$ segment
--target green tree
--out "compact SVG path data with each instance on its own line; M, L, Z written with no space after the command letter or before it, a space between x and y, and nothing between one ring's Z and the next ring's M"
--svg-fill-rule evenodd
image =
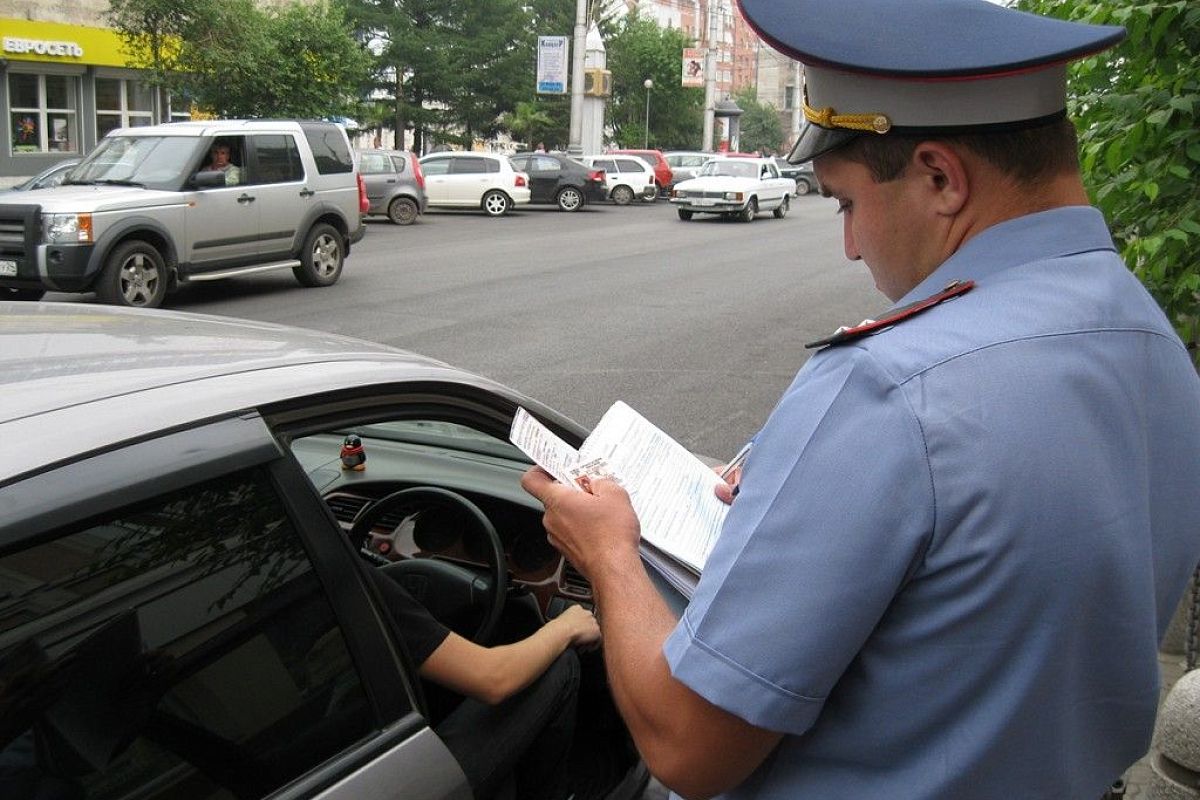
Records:
M476 136L490 136L502 127L502 114L515 110L518 101L530 99L533 80L534 35L528 8L516 0L346 0L349 14L362 39L370 41L377 52L372 87L391 97L396 131L413 128L413 150L424 151L427 135L469 146Z
M538 102L518 101L514 111L504 114L502 122L504 126L517 141L530 145L536 142L545 142L545 132L554 125L554 120L546 111L539 107Z
M703 89L681 87L681 60L683 48L692 46L692 40L678 29L662 29L655 21L639 16L635 11L625 18L607 44L607 65L613 76L613 91L608 116L616 141L623 146L640 148L647 137L645 120L646 100L645 78L651 79L654 85L650 92L649 146L658 149L695 149L702 135L703 119Z
M222 117L321 117L348 112L357 104L358 92L369 65L369 56L352 36L340 5L295 3L262 10L251 0L111 0L109 20L122 36L131 65L148 69L153 82L189 97L200 109Z
M1020 8L1067 19L1126 26L1130 35L1119 47L1075 64L1071 69L1069 109L1079 128L1083 172L1091 197L1106 215L1124 260L1160 303L1194 353L1200 334L1200 185L1195 178L1200 166L1200 6L1192 0L1019 0Z
M784 129L777 110L773 105L758 103L756 87L747 87L735 95L735 101L743 111L740 121L740 146L741 151L775 153L780 152L784 142Z

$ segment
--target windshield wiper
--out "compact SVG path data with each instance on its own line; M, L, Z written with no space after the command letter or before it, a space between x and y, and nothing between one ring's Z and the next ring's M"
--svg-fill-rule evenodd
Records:
M95 184L113 185L128 186L133 186L145 188L145 184L141 182L124 179L99 179L91 182Z

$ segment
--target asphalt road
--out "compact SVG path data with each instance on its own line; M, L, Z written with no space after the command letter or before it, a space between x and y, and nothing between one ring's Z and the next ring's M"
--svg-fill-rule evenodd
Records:
M434 211L406 228L371 219L365 239L354 247L340 282L326 289L301 289L288 271L185 287L167 300L170 308L305 326L363 337L425 354L486 375L538 398L590 427L613 401L623 399L689 448L716 458L726 457L753 434L810 353L803 344L877 313L887 305L861 263L846 262L841 250L841 225L832 200L810 196L793 198L791 212L783 221L763 213L750 225L706 216L682 223L666 201L622 207L598 205L570 215L548 207L529 207L499 220L474 212ZM46 299L76 299L54 294Z

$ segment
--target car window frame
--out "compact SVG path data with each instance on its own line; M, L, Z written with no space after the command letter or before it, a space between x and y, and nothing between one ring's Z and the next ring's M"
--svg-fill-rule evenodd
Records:
M381 602L358 569L358 558L333 516L289 452L281 446L259 415L248 413L174 431L41 470L0 485L0 507L7 509L0 521L0 555L58 538L64 529L239 470L264 466L293 527L301 538L343 634L375 716L375 727L396 726L403 735L411 735L424 726L424 705L414 667L380 612ZM370 744L361 741L348 749L357 751ZM129 475L128 481L117 481L117 475Z

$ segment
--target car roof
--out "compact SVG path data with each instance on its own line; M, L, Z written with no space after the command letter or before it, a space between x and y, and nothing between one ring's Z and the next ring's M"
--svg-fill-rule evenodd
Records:
M514 398L519 395L487 379L416 354L344 336L272 324L180 312L121 308L81 303L29 303L0 301L0 481L73 456L177 427L289 399L373 384L429 380L468 384Z

